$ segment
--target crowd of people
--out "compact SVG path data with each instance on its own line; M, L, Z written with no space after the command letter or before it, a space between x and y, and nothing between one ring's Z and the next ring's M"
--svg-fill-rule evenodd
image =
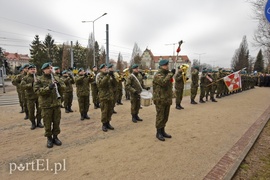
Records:
M27 64L20 68L20 73L12 79L12 84L16 86L20 103L21 109L20 113L25 113L25 120L29 119L31 123L30 129L41 128L45 128L45 137L47 137L47 147L52 148L54 144L59 146L63 143L57 138L60 133L61 108L64 108L65 113L72 113L73 91L73 86L76 86L76 93L78 101L80 116L80 120L90 119L89 109L90 105L90 91L95 109L101 109L101 127L102 131L115 130L111 124L112 116L116 112L114 108L116 104L122 106L123 88L125 91L126 100L130 100L131 106L131 122L136 123L144 120L138 116L141 108L141 95L142 91L148 91L151 87L146 87L144 83L145 75L139 71L139 64L133 64L130 68L132 71L124 76L115 71L112 64L102 64L98 67L93 65L91 72L86 71L82 68L78 69L78 73L75 77L71 71L65 70L61 72L60 67L53 67L51 63L44 63L41 68L42 72L41 76L36 75L37 70L35 65L31 64ZM152 99L156 109L156 138L161 141L165 141L165 138L173 138L170 134L166 133L165 128L169 117L170 107L173 102L172 100L174 96L173 89L175 89L175 107L178 111L184 109L181 103L185 84L189 79L186 74L188 66L182 65L176 69L168 70L169 60L161 60L159 63L159 68L152 79L153 95ZM217 102L216 98L221 98L230 94L253 88L256 84L261 85L266 82L266 76L258 78L242 74L242 88L235 91L230 92L222 79L230 73L225 71L221 68L217 71L204 69L199 77L199 67L194 66L191 75L190 104L198 104L195 100L199 86L200 88L199 103L205 103L208 99L213 102Z

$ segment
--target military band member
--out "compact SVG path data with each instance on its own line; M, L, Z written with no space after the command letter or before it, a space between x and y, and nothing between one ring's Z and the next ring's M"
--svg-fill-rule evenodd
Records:
M75 82L77 90L77 94L79 106L79 109L81 116L80 120L89 119L91 119L90 118L87 113L88 113L90 104L90 83L94 81L94 77L90 76L90 74L86 73L83 68L81 68L78 70L78 74L75 78Z
M201 103L205 103L206 102L202 99L205 97L206 90L205 92L207 80L206 76L207 70L205 69L203 69L202 72L200 79L200 98L199 102Z
M156 136L160 141L165 141L165 138L170 138L173 137L165 132L165 127L168 120L170 109L171 104L172 106L172 79L175 73L175 69L172 69L171 72L168 70L168 65L169 61L167 60L160 60L159 65L160 67L158 71L155 75L153 81L153 101L155 105L156 109L156 127L157 131Z
M96 82L98 87L99 93L100 106L101 110L101 114L102 130L106 133L108 129L113 130L114 130L110 123L113 112L114 104L115 106L115 101L113 89L115 88L116 84L115 78L113 72L114 71L109 71L109 73L108 74L107 68L105 64L101 64L99 68L101 70L100 71L96 77Z
M208 97L210 94L210 100L213 102L217 102L214 97L215 90L214 83L215 83L214 80L213 76L215 75L212 74L212 70L209 69L206 75L206 90L205 88L206 94L206 101L208 101Z
M114 86L112 87L113 89L114 102L113 113L116 114L117 113L114 109L117 99L117 82L116 77L111 80L114 81ZM114 75L113 64L108 64L107 66L109 74L112 74L114 78Z
M36 66L32 64L30 64L28 68L28 74L22 79L21 86L22 89L25 90L25 96L27 100L27 106L29 114L29 118L31 123L32 124L30 129L32 130L36 128L37 127L43 128L44 127L41 122L41 110L39 106L38 100L38 96L37 95L34 91L33 84L37 81L36 72ZM38 121L36 122L35 123L35 118ZM35 109L36 111L36 116L35 113Z
M119 70L117 70L117 72L119 76L115 78L117 78L117 89L116 96L117 94L116 101L117 105L123 105L122 101L123 91L123 86L122 82L124 81L124 77L123 79L122 76Z
M61 80L61 83L64 83L61 78L62 75L61 72L60 68L57 66L55 66L54 69L54 76L56 80L56 81L60 82ZM61 108L64 108L63 104L64 100L64 96L63 93L64 95L64 90L62 91L63 90L59 90L59 92L61 96Z
M95 79L95 78L98 73L98 69L94 64L93 69L94 80L91 84L92 98L92 99L94 106L95 109L100 108L100 105L98 97L98 90L97 85Z
M143 121L143 119L142 119L138 116L140 107L141 105L141 99L140 94L144 88L145 89L146 89L143 82L143 78L141 74L139 72L138 65L136 64L135 63L132 67L132 74L128 77L126 85L127 90L130 92L131 101L130 99L131 105L131 109L132 121L135 123L137 123L137 121Z
M175 86L176 102L176 109L180 110L185 108L181 106L181 102L183 97L184 87L184 77L186 80L186 82L189 78L186 77L183 71L180 67L179 65L178 70L178 71L175 77Z
M50 63L44 63L41 68L43 72L43 74L34 84L34 91L38 94L39 98L39 105L41 109L41 114L43 119L45 130L45 137L47 137L47 146L48 148L52 148L54 144L59 146L63 144L62 143L58 138L58 134L60 134L60 130L61 110L61 99L60 99L58 90L64 90L65 86L65 84L60 82L57 82L53 76L52 67Z
M63 94L65 112L67 113L72 112L74 111L71 109L73 98L73 88L72 84L76 83L75 82L74 78L72 74L66 70L65 69L62 73L62 77L61 78L63 82L64 82L66 87Z
M12 83L15 87L16 85L16 90L18 95L19 101L19 102L21 109L20 113L24 113L24 100L23 100L24 98L22 94L22 92L21 85L20 85L23 75L23 70L21 66L19 69L19 74L18 74L12 79Z
M195 102L195 96L196 98L198 88L199 74L199 66L195 66L191 74L191 104L197 104L196 100Z

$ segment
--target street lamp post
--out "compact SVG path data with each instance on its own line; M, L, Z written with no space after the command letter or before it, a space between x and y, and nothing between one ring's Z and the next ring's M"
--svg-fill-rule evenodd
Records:
M96 65L95 56L95 40L94 25L95 21L108 14L106 13L104 13L104 14L95 19L96 20L90 21L82 21L82 23L86 23L91 22L93 23L93 57L94 65Z

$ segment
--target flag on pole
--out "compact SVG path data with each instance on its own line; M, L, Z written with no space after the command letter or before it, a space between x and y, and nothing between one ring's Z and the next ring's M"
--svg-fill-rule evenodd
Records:
M227 87L230 92L238 89L242 87L241 84L241 78L240 71L236 71L238 72L235 72L229 75L224 77L223 79Z

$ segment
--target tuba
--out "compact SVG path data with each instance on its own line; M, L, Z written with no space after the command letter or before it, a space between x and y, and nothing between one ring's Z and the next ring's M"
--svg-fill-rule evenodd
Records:
M184 83L186 83L186 77L187 71L189 67L189 65L187 64L183 64L179 67L182 69L182 75Z
M125 79L126 81L130 74L129 69L129 68L127 68L123 70L124 75L123 76L124 80Z

